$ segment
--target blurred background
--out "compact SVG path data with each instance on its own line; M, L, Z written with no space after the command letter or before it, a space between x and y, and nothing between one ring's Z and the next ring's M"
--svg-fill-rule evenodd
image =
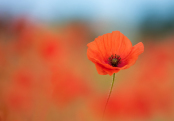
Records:
M131 67L116 74L116 79L110 99L105 112L104 120L109 121L174 121L174 50L174 1L170 0L114 0L90 0L86 1L82 0L62 0L1 0L0 2L0 121L101 121L105 103L109 92L112 80L112 76L106 75L99 75L93 63L87 59L87 44L92 41L100 35L118 30L128 37L134 45L139 42L143 42L145 49L144 53L140 55L136 63Z

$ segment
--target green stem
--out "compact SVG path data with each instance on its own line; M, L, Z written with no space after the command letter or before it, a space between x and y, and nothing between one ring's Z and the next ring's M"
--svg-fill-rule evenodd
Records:
M106 102L104 110L102 119L104 119L104 116L107 105L110 98L110 97L113 87L115 79L115 72L113 75L113 79L112 84L110 90L109 95Z

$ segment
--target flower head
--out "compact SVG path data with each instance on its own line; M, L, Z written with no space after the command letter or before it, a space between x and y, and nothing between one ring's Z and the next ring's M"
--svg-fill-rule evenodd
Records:
M94 63L99 74L104 75L108 74L111 75L114 73L116 73L123 69L126 69L133 65L136 61L138 57L144 50L144 46L142 42L139 43L132 47L132 44L130 40L120 32L118 31L113 31L112 33L108 33L98 37L92 42L87 45L88 47L87 53L88 59L92 61Z

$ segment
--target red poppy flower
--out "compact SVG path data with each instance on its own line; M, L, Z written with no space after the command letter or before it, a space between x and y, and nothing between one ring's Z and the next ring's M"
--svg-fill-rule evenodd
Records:
M120 32L118 31L113 31L112 33L108 33L98 37L92 42L87 45L88 47L87 53L88 59L92 61L94 63L99 74L104 75L108 74L111 75L114 73L116 73L123 69L126 69L133 65L136 61L138 57L144 50L144 46L142 42L139 43L132 47L132 44L130 40Z

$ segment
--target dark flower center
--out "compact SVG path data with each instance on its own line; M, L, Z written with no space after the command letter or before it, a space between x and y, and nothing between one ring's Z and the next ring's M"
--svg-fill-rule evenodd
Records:
M111 66L115 67L119 66L118 65L121 61L119 60L121 60L120 56L115 54L115 55L116 56L112 55L108 58L108 62Z

